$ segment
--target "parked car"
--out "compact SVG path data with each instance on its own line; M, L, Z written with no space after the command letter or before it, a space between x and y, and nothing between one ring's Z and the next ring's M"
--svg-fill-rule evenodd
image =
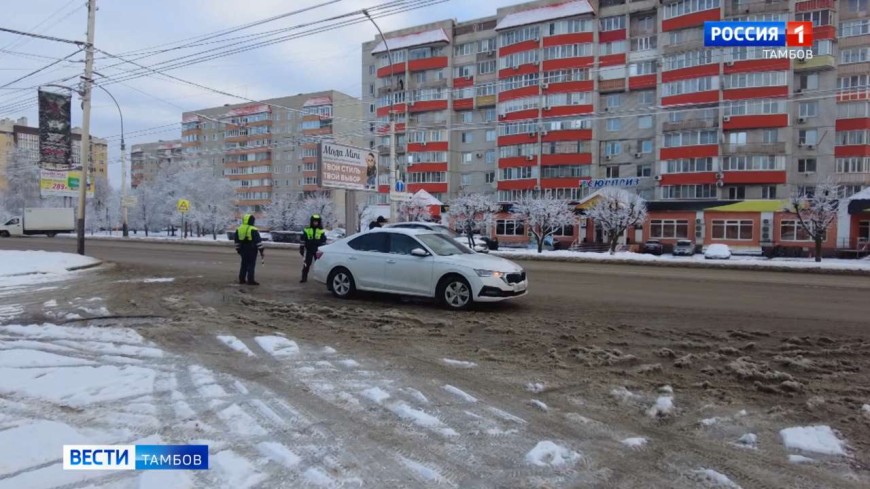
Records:
M514 262L495 256L477 254L447 235L425 229L417 229L392 226L356 234L338 242L321 247L312 273L316 281L326 284L328 290L337 298L348 298L358 291L364 291L433 298L452 309L465 309L475 302L495 302L526 295L528 283L525 271Z
M336 229L327 230L326 232L327 242L333 242L346 237L346 230L342 228L334 228Z
M705 259L730 259L731 255L731 251L728 245L722 244L712 244L707 247L704 253Z
M677 240L672 253L675 256L693 256L695 252L695 245L693 241L687 240Z
M468 240L467 236L462 236L445 226L440 224L420 221L422 222L406 222L389 224L384 227L393 228L418 229L427 230L443 234L452 238L463 245L468 246ZM490 248L488 243L481 235L475 235L472 237L474 245L471 247L475 252L482 253L488 253Z
M652 254L658 256L662 255L663 251L663 247L660 241L656 240L647 240L642 247L642 253L648 254Z

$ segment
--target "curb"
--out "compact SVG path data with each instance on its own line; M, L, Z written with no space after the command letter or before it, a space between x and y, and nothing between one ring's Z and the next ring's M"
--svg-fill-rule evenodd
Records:
M85 270L98 267L104 264L105 263L101 260L96 261L96 262L84 265L77 266L66 268L67 271L76 271Z
M687 262L641 261L617 260L601 260L587 259L580 257L564 257L530 256L514 257L509 254L500 254L496 252L490 252L490 254L515 261L529 261L596 264L677 268L714 269L749 271L763 271L850 276L870 276L870 269L864 270L809 268L799 268L775 265L762 265L758 264L742 265Z
M162 240L142 238L129 238L101 236L95 236L91 237L86 237L86 240L101 241L111 241L162 244L168 245L175 244L198 246L207 246L230 247L234 246L234 243L227 241L218 241L184 240L180 239L176 240ZM299 245L291 243L277 243L269 241L264 241L264 248L277 248L298 249Z

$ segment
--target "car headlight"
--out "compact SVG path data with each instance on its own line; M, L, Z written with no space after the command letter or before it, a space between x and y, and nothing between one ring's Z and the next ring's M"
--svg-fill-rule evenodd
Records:
M475 269L475 271L479 277L485 277L502 278L505 274L502 272L480 269Z

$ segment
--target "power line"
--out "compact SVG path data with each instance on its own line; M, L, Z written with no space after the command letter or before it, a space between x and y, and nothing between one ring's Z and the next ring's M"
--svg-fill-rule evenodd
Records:
M82 41L78 41L49 36L33 33L6 28L0 27L0 32L5 32L19 35L29 37L52 41L57 42L72 44L84 47L86 43Z
M30 77L43 71L51 67L69 59L82 51L82 49L79 49L61 59L56 60L51 63L31 72L16 79L4 85L0 86L0 89L8 87L13 84Z

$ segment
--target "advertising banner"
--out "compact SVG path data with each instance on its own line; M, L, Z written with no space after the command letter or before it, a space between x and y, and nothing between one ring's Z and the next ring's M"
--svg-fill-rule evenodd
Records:
M44 169L40 171L40 194L44 197L78 197L81 180L81 170L48 170ZM93 197L94 193L94 185L92 181L87 190L87 197Z
M326 188L336 188L350 190L377 191L378 176L377 165L377 159L374 153L365 149L328 142L321 142L319 157L320 184Z
M39 117L39 162L40 168L52 170L71 170L72 160L71 109L71 96L43 91L38 91Z

